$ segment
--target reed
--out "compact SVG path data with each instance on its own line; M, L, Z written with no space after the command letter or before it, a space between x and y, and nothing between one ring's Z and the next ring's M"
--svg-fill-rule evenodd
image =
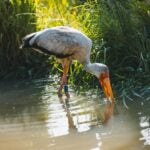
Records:
M0 53L0 77L3 78L25 78L29 77L36 76L38 73L39 77L41 72L45 72L44 69L46 63L46 58L40 55L35 53L32 51L25 50L23 51L19 50L19 46L21 42L22 37L29 33L34 32L36 29L36 22L35 5L34 0L11 0L13 1L8 0L4 0L4 1L0 0ZM39 71L39 67L43 68L43 69ZM43 59L43 62L41 65L40 60L42 61ZM42 64L43 67L41 67Z
M125 81L129 78L135 79L144 82L149 78L150 70L150 23L149 2L134 0L132 2L129 0L124 1L120 0L114 0L110 1L102 0L86 0L82 1L68 0L21 0L23 1L16 0L12 0L9 7L4 1L0 1L0 13L0 17L2 24L0 24L1 31L0 36L0 76L8 77L5 75L12 72L12 76L29 77L38 77L42 75L54 74L61 71L61 66L57 64L54 57L49 58L36 53L36 52L26 50L23 52L18 51L18 47L21 37L30 32L59 25L64 25L71 26L80 30L83 32L93 40L93 45L91 57L92 62L99 62L106 63L110 68L110 72L113 83ZM70 71L70 82L77 85L82 85L95 87L97 84L97 79L81 70L82 66L76 62L72 64Z
M140 72L147 74L150 73L150 50L149 52L150 46L150 39L149 34L150 28L148 27L150 16L148 12L148 6L146 2L140 2L136 0L132 1L122 1L120 0L116 1L112 0L114 1L109 1L109 3L105 1L101 1L100 5L104 6L99 8L101 8L101 14L107 18L107 20L102 18L100 19L101 21L100 27L102 31L103 37L107 44L106 46L110 48L107 54L108 58L107 60L108 65L112 68L114 73L114 77L122 79L125 78L137 75L138 73L140 76ZM145 20L141 19L145 17ZM108 19L108 24L107 22Z

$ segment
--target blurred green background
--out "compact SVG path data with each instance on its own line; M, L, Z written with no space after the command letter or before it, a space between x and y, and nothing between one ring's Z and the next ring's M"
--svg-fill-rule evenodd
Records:
M19 50L19 46L21 42L22 37L28 34L42 29L60 25L64 25L73 27L81 31L91 38L93 42L93 46L91 56L92 62L101 62L106 64L110 67L110 72L113 84L120 83L120 85L128 82L129 85L138 84L142 85L147 84L150 80L150 0L20 0L0 0L0 79L19 79L47 77L61 72L61 67L57 62L54 57L45 56L31 50L23 49L25 50ZM75 61L70 68L70 81L72 84L83 85L89 85L96 86L97 82L95 78L89 74L82 70L82 66Z

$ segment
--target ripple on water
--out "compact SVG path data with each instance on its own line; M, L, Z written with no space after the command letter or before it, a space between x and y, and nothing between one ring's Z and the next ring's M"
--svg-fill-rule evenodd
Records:
M34 150L38 150L42 149L46 150L50 149L54 150L59 149L65 150L88 149L95 150L93 149L106 150L124 150L128 149L133 150L141 150L150 145L150 119L148 114L149 110L149 105L140 105L136 104L128 110L121 105L117 104L115 114L110 122L105 127L102 123L104 116L104 112L107 113L109 107L105 107L105 103L101 103L99 100L94 92L86 92L86 94L75 94L74 89L70 87L71 97L68 103L64 96L61 100L57 96L57 84L52 82L52 80L41 79L43 80L35 80L31 82L9 83L0 85L0 149L6 150L10 149L15 150L23 150L27 149ZM132 108L136 111L129 112ZM144 107L148 109L140 109Z

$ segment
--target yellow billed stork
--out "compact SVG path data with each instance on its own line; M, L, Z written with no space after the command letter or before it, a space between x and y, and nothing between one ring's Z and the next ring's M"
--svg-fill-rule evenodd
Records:
M58 96L62 96L62 90L64 86L66 96L69 97L69 95L67 87L67 76L70 64L71 64L72 60L76 60L83 65L84 69L88 72L96 76L98 79L104 91L104 93L107 99L113 101L114 99L112 90L109 77L109 71L108 67L104 64L100 63L91 63L90 60L90 55L92 46L92 42L90 38L89 38L81 32L73 28L65 26L56 26L58 27L49 28L38 32L32 33L26 36L22 39L22 45L20 46L21 50L23 48L32 48L37 51L50 55L53 55L60 59L63 69L63 75L61 79L61 83L58 92Z

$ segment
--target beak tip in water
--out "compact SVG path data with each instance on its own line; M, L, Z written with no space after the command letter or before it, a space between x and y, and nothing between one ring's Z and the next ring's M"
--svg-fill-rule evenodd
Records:
M114 102L114 98L111 85L110 82L109 76L106 74L107 75L104 74L100 79L100 83L104 91L104 93L108 101L113 102Z

